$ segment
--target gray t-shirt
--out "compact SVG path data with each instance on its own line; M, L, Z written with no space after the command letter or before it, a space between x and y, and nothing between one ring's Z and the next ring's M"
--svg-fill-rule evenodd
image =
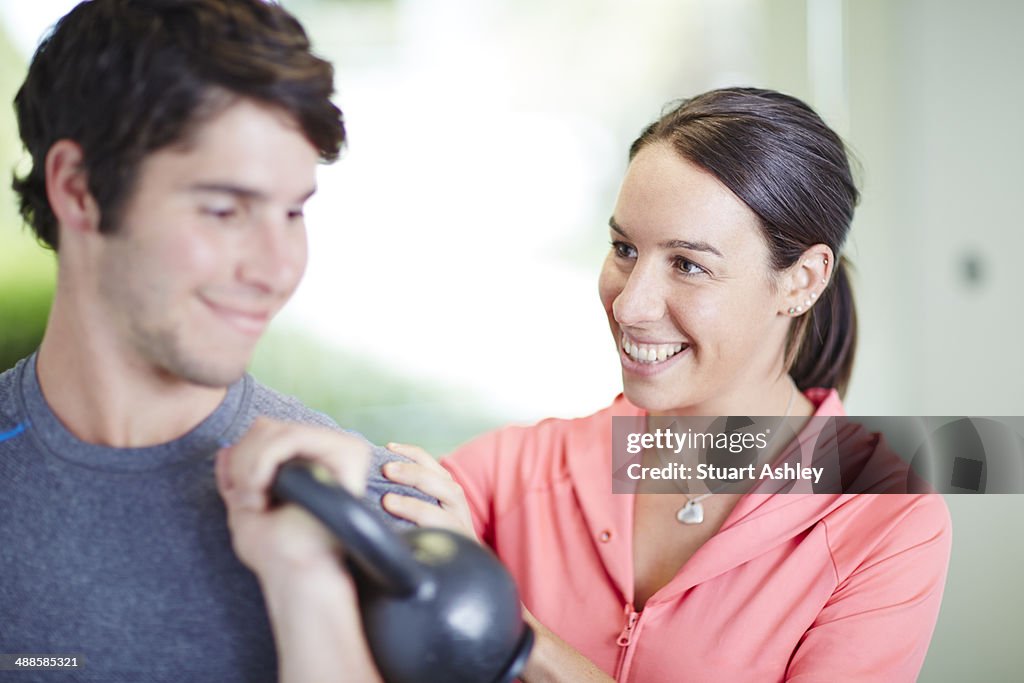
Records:
M276 681L276 653L258 581L233 554L224 507L214 484L213 455L223 443L234 443L259 415L338 428L329 418L265 387L248 375L230 387L221 405L189 433L172 442L151 447L117 449L85 443L70 433L50 410L39 388L33 355L0 376L0 654L80 655L81 667L74 671L0 672L1 681L85 681L101 683ZM380 496L391 489L417 495L386 481L379 473L380 464L397 456L375 447L367 494L368 501L397 528L403 525L379 509Z

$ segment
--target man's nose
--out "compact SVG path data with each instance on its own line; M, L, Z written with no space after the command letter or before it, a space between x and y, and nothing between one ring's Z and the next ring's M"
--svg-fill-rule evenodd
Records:
M239 279L245 283L267 293L291 292L301 278L305 268L307 255L306 234L304 226L294 225L285 217L260 216L255 218L255 223L247 235L247 241L239 268Z

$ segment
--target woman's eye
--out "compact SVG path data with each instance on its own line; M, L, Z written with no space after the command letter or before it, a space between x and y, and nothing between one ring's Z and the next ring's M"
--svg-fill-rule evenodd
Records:
M294 209L288 211L287 217L289 221L301 221L304 217L304 213L303 209Z
M684 258L676 257L674 264L675 268L685 275L698 275L706 272L702 267Z
M632 259L636 258L636 249L632 246L626 243L619 241L612 241L611 245L616 254L617 257L627 259Z

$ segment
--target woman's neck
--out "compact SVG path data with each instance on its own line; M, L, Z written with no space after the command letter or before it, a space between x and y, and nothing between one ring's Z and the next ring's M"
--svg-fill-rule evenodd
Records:
M748 385L726 394L720 394L703 401L677 407L671 410L663 410L649 411L647 416L655 418L675 416L773 416L808 417L814 413L815 406L796 386L789 374L783 374L777 378L766 382L757 388L752 388Z

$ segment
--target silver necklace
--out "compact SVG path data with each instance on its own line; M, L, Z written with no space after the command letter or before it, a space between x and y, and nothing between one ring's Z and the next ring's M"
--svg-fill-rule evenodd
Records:
M676 517L677 521L683 524L693 525L700 524L704 521L704 508L701 502L715 493L709 492L700 495L694 498L690 498L685 494L683 494L687 499L686 503L676 512Z
M685 493L681 494L686 498L686 503L676 511L676 519L680 524L693 525L701 524L704 520L704 507L702 502L716 493L716 491L711 491L691 498ZM790 414L796 394L796 386L793 384L785 413L780 422L784 421Z

